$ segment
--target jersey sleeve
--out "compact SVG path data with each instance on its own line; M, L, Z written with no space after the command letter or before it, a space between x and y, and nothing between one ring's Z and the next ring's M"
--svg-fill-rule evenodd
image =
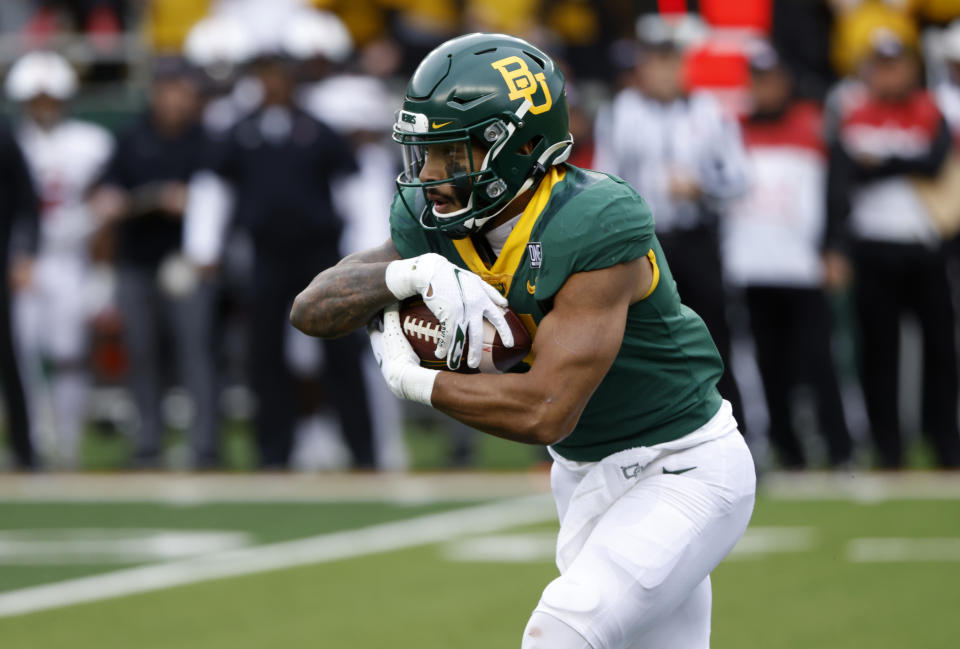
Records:
M596 270L631 261L647 254L652 247L654 232L654 221L649 207L643 199L621 181L611 180L594 187L581 198L572 202L556 215L543 234L541 267L537 278L535 296L538 301L551 300L573 273Z
M416 211L421 205L415 201L417 194L416 190L407 190L402 193L398 191L394 196L390 211L390 228L392 240L399 254L404 258L408 258L435 251L429 240L427 233L420 225L415 216Z

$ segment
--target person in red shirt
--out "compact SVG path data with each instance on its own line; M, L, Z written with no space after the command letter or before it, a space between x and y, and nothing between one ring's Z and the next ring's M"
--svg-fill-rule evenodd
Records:
M821 110L817 103L795 99L793 77L772 46L759 46L749 59L751 111L740 120L751 173L751 188L745 196L732 205L725 223L724 256L728 281L743 288L770 420L769 438L783 468L803 469L808 461L794 426L794 389L808 386L815 401L821 435L825 438L829 466L841 466L851 459L852 448L831 353L831 317L822 287L827 276L820 252L825 226L826 145L823 139Z
M840 105L835 138L831 145L828 181L828 248L837 260L848 255L854 272L854 294L860 334L863 391L880 467L899 468L905 462L898 404L900 320L904 313L912 313L919 322L923 341L922 426L932 443L939 463L946 468L960 466L960 438L957 419L958 384L953 312L942 241L929 212L915 190L913 178L937 176L951 146L950 131L931 94L920 86L917 54L907 49L891 31L874 31L873 49L862 69L863 85L847 91Z

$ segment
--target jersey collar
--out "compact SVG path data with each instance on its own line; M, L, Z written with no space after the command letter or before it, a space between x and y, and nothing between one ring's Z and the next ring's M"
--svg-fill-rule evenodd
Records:
M554 187L565 178L566 170L561 165L551 167L541 182L506 241L500 255L489 268L482 260L470 238L457 239L453 242L459 254L469 269L494 287L505 296L509 293L513 277L522 259L534 225L547 204Z

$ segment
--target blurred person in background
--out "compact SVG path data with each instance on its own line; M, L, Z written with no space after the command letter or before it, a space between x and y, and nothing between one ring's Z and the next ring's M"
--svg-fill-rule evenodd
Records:
M826 146L822 134L821 110L814 102L795 100L793 76L773 48L759 43L749 59L751 111L740 121L750 165L751 185L749 192L732 204L723 229L725 270L731 283L743 288L769 415L769 436L782 467L802 470L808 462L795 427L795 388L807 385L814 393L820 433L826 442L829 466L841 466L850 461L852 450L831 351L831 313L822 287L825 277L820 251L825 228Z
M162 58L155 61L148 111L130 128L121 134L104 176L90 201L102 227L110 229L115 238L115 261L118 279L117 298L124 324L125 340L130 356L129 380L140 417L134 457L135 467L154 467L160 464L164 426L161 404L164 384L163 341L170 340L180 379L191 399L193 415L189 433L195 468L209 468L218 466L216 392L211 335L213 300L213 286L207 277L198 275L181 255L182 227L189 178L203 165L207 144L198 117L199 100L196 78L181 58Z
M854 273L854 292L861 342L862 384L879 466L886 468L902 468L904 459L898 396L901 315L911 313L918 319L923 339L922 426L931 441L939 464L944 467L960 466L960 437L957 420L957 367L953 312L941 236L911 180L915 177L934 177L939 173L951 146L950 131L931 94L920 86L918 57L892 30L874 30L871 52L862 65L863 91L850 95L840 110L835 143L831 142L828 179L828 247L835 258L836 277L844 276L842 253L850 254Z
M729 328L726 313L726 294L721 266L718 227L729 200L743 193L747 187L746 157L737 125L723 116L716 101L704 92L686 93L683 84L683 23L673 24L656 15L647 15L638 20L639 58L635 69L637 85L620 91L609 105L596 115L594 167L617 175L632 185L651 206L656 224L657 235L667 255L683 301L703 318L720 352L726 368L717 387L733 404L735 417L744 431L745 421L738 387L731 371Z
M363 71L341 72L352 50L350 35L341 21L332 13L311 10L300 12L287 34L286 49L297 60L301 78L300 102L313 115L333 128L349 141L357 161L357 171L336 181L333 186L333 197L336 210L345 219L340 248L341 256L376 246L389 236L389 222L381 216L390 208L396 188L395 181L400 168L398 152L389 135L393 120L393 107L397 103L383 78ZM471 466L474 462L478 431L417 404L401 404L384 385L372 355L367 349L364 353L364 369L377 445L376 457L380 467L394 470L407 468L409 462L403 440L402 422L411 420L429 429L441 431L449 442L446 458L448 466ZM300 334L296 345L318 345L317 339Z
M27 406L13 339L11 309L12 294L29 286L37 247L39 204L31 177L22 153L7 124L0 122L0 268L7 274L0 281L0 382L6 412L8 444L13 452L15 466L24 469L33 468L35 461Z
M261 99L259 85L252 79L244 74L244 66L252 54L254 46L252 37L242 22L228 14L217 14L198 21L188 32L183 45L183 56L198 72L201 84L202 122L207 134L215 138L225 135L242 117L256 108Z
M837 73L842 76L856 74L860 64L873 50L873 32L878 29L890 30L907 47L916 48L919 40L918 22L913 13L923 2L909 2L898 0L828 0L827 4L833 14L833 27L830 36L830 58Z
M16 297L16 333L23 356L23 369L35 424L46 429L40 432L54 438L46 449L56 467L73 468L79 463L79 446L85 421L88 392L88 325L104 296L94 296L95 275L91 273L88 243L95 223L86 202L88 192L101 173L113 149L113 137L100 126L67 117L67 101L77 90L77 78L69 63L57 53L35 51L24 56L13 65L5 82L8 96L23 107L23 116L16 132L41 200L40 237L36 262L29 283ZM49 419L48 400L52 406L52 425L46 426Z
M337 263L342 223L333 206L331 184L335 177L356 172L356 163L348 141L297 105L294 62L278 48L261 51L252 65L263 91L263 104L231 129L209 169L232 189L238 224L250 233L253 246L253 262L250 292L252 315L250 342L250 380L258 401L255 425L262 466L270 468L285 468L289 462L298 411L290 369L286 361L285 344L290 327L286 317L295 294L313 277L316 268ZM326 388L331 405L335 408L355 467L364 468L375 465L368 403L361 366L362 339L355 335L324 344ZM213 263L222 247L224 213L230 204L196 195L192 186L187 213L186 235L195 241L187 244L194 261L203 264ZM221 239L201 246L198 239Z
M297 77L301 84L298 94L300 102L307 107L310 103L309 95L311 91L322 87L324 80L337 74L349 59L353 51L352 37L344 24L336 14L326 11L305 8L292 15L283 32L283 47L285 52L296 61Z
M788 66L794 78L795 92L797 96L822 102L836 79L836 74L830 62L830 49L831 29L834 21L833 14L828 2L810 2L806 0L771 0L772 10L770 38L784 64Z
M352 42L349 32L337 16L328 12L308 10L300 13L292 23L286 35L285 48L298 62L300 80L299 101L306 110L339 133L351 146L357 165L356 173L336 178L332 185L334 207L345 223L339 249L342 256L374 246L389 236L389 224L382 216L392 202L399 166L399 156L389 136L393 118L391 107L396 104L383 79L370 74L342 71L352 52ZM378 468L404 470L409 462L403 438L401 404L384 385L372 354L366 349L363 353L364 375L370 402ZM321 341L296 331L294 339L297 346L319 346ZM453 434L455 441L464 438L468 447L475 436L466 431L463 435ZM315 426L313 432L318 432L314 416L302 424Z

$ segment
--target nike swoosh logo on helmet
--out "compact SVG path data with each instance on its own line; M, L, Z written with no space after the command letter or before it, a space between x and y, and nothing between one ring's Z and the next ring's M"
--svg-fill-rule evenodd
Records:
M448 121L446 122L440 123L432 122L430 126L434 129L438 129L448 125L452 123L452 121Z

